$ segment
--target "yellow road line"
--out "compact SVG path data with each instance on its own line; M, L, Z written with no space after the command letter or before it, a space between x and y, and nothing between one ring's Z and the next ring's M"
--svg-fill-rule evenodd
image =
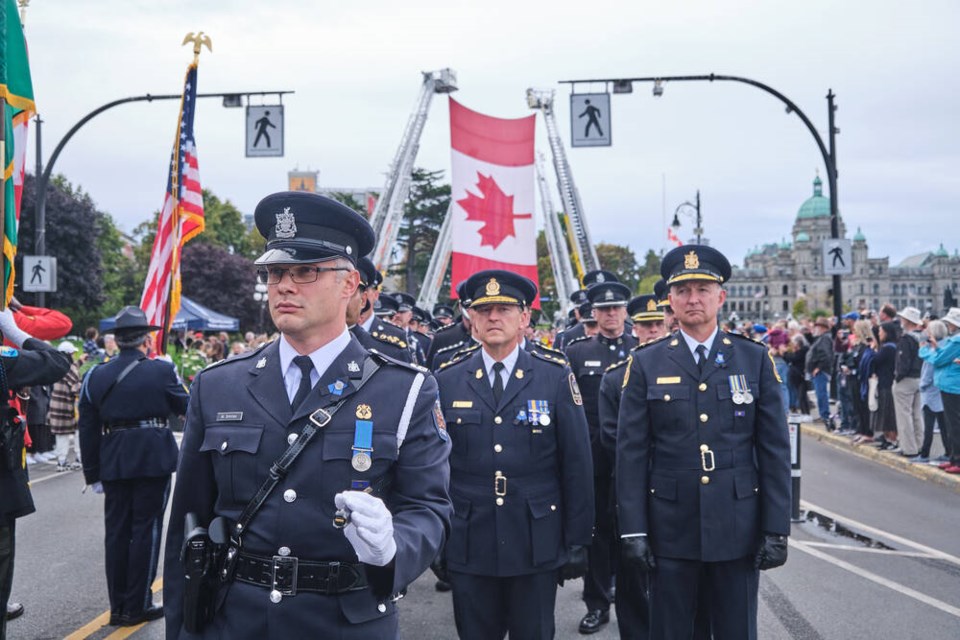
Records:
M99 630L109 622L110 615L110 611L105 611L79 629L66 636L64 640L84 640ZM147 624L146 622L132 627L121 627L103 640L121 640L131 635ZM157 578L151 587L152 592L155 593L162 589L163 581L162 576Z

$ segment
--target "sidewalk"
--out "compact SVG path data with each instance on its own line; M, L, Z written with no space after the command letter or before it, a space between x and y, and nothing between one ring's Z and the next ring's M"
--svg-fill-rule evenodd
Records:
M860 445L851 445L851 437L825 431L822 421L806 422L800 424L802 435L814 438L829 445L861 457L871 459L883 465L912 475L920 479L938 484L960 493L960 474L953 475L945 473L934 465L923 463L910 463L909 459L894 453L879 450L874 446L868 444ZM931 452L931 459L942 454L943 450L938 434L934 436L934 442Z

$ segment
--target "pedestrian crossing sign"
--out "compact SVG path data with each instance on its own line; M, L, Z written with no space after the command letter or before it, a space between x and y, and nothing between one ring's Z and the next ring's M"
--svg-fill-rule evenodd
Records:
M610 146L612 142L611 132L610 93L588 93L578 94L570 95L571 147Z
M23 292L57 292L57 262L55 257L49 256L33 256L23 255L21 282Z
M284 116L283 105L248 105L246 112L246 157L280 157L284 155Z

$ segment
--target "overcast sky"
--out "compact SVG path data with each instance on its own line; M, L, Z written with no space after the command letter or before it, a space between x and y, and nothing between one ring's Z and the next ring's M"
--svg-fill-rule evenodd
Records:
M213 37L213 54L202 52L198 83L200 92L286 90L286 156L279 159L244 158L244 109L224 109L216 99L201 100L195 121L202 184L249 214L263 195L285 189L288 169L319 169L321 186L380 187L419 91L420 71L451 67L458 73L460 90L453 95L469 108L500 117L526 116L525 88L556 88L557 117L566 145L569 141L569 86L556 82L565 79L717 73L750 77L771 85L797 103L826 138L826 90L837 93L839 204L850 236L861 226L874 256L889 256L893 262L944 243L951 252L960 245L956 224L960 194L960 87L958 83L960 4L953 0L861 0L581 1L572 2L488 1L324 2L308 0L98 0L32 0L26 22L36 100L42 117L45 157L77 119L103 103L128 95L178 93L191 50L180 45L185 32L203 30ZM655 100L648 85L637 85L633 94L612 96L613 147L567 150L594 242L626 243L638 252L665 246L665 228L676 206L700 190L706 235L737 264L754 245L789 237L798 206L811 194L815 171L825 175L819 150L799 119L762 91L735 83L673 83ZM88 123L67 146L54 169L83 189L128 232L161 206L178 105L172 101L119 106ZM450 172L447 97L435 97L423 137L417 165ZM538 122L537 147L548 152L545 128Z

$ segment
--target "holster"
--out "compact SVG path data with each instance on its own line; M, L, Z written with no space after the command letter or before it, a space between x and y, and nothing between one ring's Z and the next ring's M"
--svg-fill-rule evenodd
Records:
M184 568L183 623L185 629L191 633L199 633L212 621L225 599L226 593L233 576L232 569L225 570L224 563L227 553L228 544L219 535L226 525L226 520L221 517L215 518L210 524L209 530L198 525L196 514L189 513L185 515L184 541L181 553L181 558Z
M25 431L25 424L15 408L3 405L0 409L0 471L13 471L21 469L23 464L23 458Z

